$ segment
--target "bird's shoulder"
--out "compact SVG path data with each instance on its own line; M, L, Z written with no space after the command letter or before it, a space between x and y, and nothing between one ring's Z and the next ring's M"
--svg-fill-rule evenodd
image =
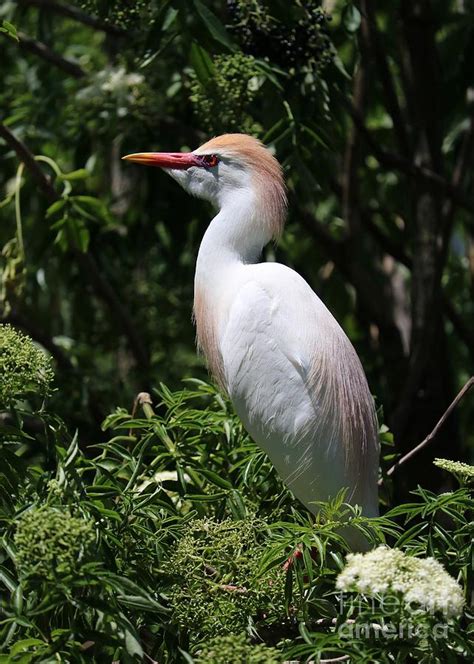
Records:
M235 286L221 340L228 352L237 353L239 348L266 349L270 345L305 375L309 372L319 331L324 322L338 327L338 324L304 279L290 268L274 262L245 266Z
M244 266L240 272L232 290L232 301L229 308L229 319L238 317L240 326L246 320L253 328L256 320L271 324L274 335L280 332L287 338L295 335L299 338L311 336L317 327L320 329L326 325L333 325L339 329L338 323L306 281L297 272L282 264L269 262Z

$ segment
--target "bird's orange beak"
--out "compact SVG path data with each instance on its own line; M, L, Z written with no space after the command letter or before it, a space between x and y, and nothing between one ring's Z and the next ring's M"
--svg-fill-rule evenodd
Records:
M184 170L194 166L202 166L199 156L191 152L187 153L157 153L151 152L149 153L136 153L124 156L122 159L145 165L166 168Z

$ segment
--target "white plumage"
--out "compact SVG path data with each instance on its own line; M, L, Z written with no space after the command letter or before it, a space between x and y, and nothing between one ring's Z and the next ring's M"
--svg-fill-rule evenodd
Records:
M313 512L317 512L316 502L334 497L341 488L348 488L347 501L360 505L367 517L378 514L377 482L379 450L374 405L361 364L350 342L332 315L306 282L296 272L280 264L258 262L263 247L280 232L284 221L286 202L284 185L279 164L260 142L246 135L232 134L213 139L192 153L141 153L125 157L130 160L163 167L190 193L212 201L219 211L206 230L198 255L195 280L195 314L198 342L218 383L228 392L237 413L251 436L267 453L284 481L299 499Z

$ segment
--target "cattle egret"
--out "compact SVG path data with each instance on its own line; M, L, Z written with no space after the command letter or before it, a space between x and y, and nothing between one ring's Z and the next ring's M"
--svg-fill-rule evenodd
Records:
M333 316L301 276L286 266L272 262L259 262L263 247L282 232L286 211L285 185L280 164L260 141L243 134L228 134L215 137L191 153L139 153L126 156L126 160L162 168L190 194L211 201L218 211L205 232L198 254L195 277L194 310L198 344L216 381L228 394L247 431L268 455L285 483L310 511L317 513L317 502L333 498L343 488L347 488L346 501L361 506L363 514L375 517L378 513L377 477L379 449L374 405L361 364L351 343Z

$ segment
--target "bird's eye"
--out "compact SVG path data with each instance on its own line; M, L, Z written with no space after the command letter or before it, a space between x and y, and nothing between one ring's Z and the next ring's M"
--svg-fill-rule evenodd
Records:
M216 166L219 162L219 158L215 155L203 155L202 158L203 165L208 168L211 168Z

